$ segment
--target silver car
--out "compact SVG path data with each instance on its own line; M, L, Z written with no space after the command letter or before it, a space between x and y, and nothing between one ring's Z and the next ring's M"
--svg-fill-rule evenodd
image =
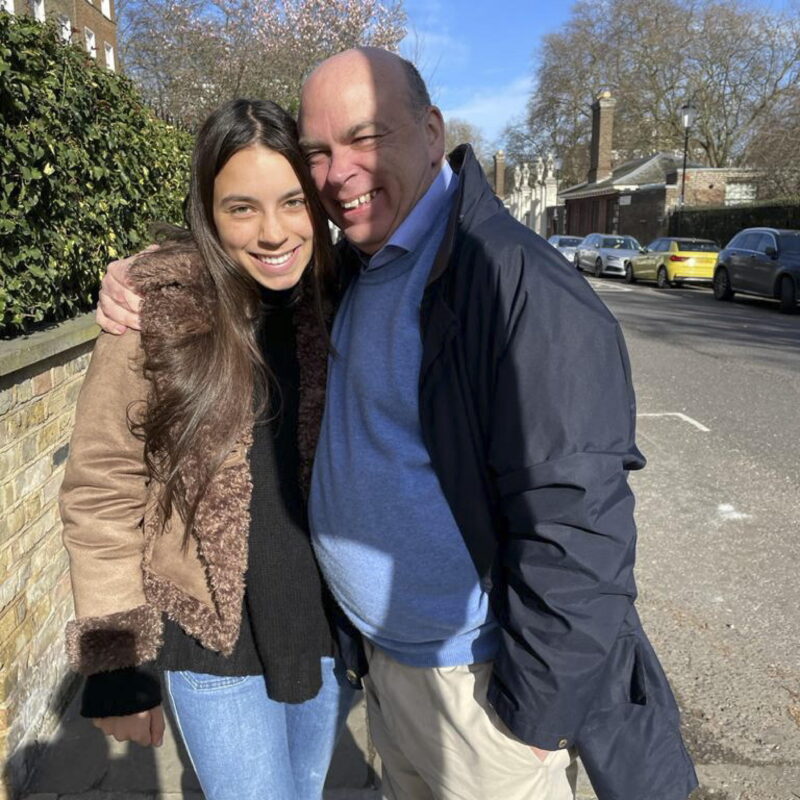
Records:
M575 251L574 262L578 269L592 272L597 278L605 274L625 276L627 262L640 253L641 246L634 237L611 234L592 233L585 237Z
M548 243L560 252L570 263L574 263L575 252L577 247L581 242L582 238L578 237L559 235L553 235L548 239Z

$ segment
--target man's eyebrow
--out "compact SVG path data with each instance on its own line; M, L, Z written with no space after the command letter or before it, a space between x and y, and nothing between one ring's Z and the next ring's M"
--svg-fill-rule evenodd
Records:
M374 128L380 132L386 131L385 126L374 120L365 120L352 126L346 131L344 137L346 141L355 138L366 129L370 128ZM327 146L325 143L301 136L299 141L301 148L305 151L326 150Z

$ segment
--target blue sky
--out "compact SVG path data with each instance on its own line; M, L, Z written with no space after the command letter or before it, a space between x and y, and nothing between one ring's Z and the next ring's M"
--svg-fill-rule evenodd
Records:
M432 101L441 108L445 115L463 118L480 128L490 143L499 138L503 128L512 118L523 113L531 90L535 54L542 35L560 28L569 18L572 2L567 0L405 0L409 32L401 46L401 53L416 62L431 91ZM761 0L760 5L776 9L789 5L790 0Z
M542 35L560 27L569 17L570 2L529 0L405 0L409 32L401 47L401 52L416 62L428 84L433 100L446 115L463 118L479 127L490 142L499 137L504 126L513 117L522 113L531 90L535 49Z

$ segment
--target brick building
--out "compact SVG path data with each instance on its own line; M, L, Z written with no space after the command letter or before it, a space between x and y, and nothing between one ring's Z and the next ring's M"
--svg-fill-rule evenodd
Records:
M109 69L116 70L117 46L114 10L114 0L0 0L0 8L11 13L21 14L26 13L41 21L55 20L65 41L83 45L92 57L97 59Z
M590 149L590 165L586 181L559 193L559 199L565 206L566 234L582 236L592 233L617 233L634 236L643 244L667 233L669 215L680 205L683 153L660 152L614 166L612 144L616 101L607 90L599 94L592 107L592 135ZM757 174L751 170L740 168L710 168L690 161L686 167L685 207L736 205L757 200Z

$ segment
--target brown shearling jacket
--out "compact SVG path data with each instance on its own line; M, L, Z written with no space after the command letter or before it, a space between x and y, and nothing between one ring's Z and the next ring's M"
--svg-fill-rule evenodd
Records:
M141 315L142 333L130 331L121 336L100 333L78 401L75 424L60 500L65 545L69 554L76 619L67 625L67 652L72 668L86 675L154 660L162 643L164 612L206 647L229 655L237 641L241 619L250 517L251 481L248 454L253 426L244 430L200 501L188 548L183 547L184 527L176 514L163 531L156 511L160 485L149 479L143 456L143 442L130 431L129 420L137 405L148 401L150 385L142 370L142 356L152 338L170 326L206 326L213 288L200 258L192 254L156 253L136 261L131 274L143 299ZM299 446L304 475L309 472L324 401L324 375L327 355L311 303L300 303L296 315L298 360L300 368Z

